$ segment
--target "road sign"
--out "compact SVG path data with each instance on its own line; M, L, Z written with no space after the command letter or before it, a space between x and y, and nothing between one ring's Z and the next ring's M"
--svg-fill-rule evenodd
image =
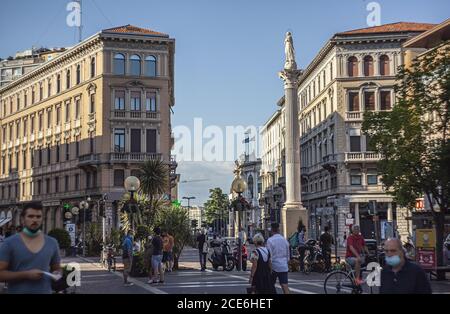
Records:
M346 226L349 226L354 224L354 219L352 218L349 219L348 217L346 220Z
M435 248L436 246L436 236L435 229L417 229L416 232L416 247L425 248Z
M70 236L71 240L71 246L75 246L76 227L76 225L74 224L66 224L66 229L68 232Z
M435 248L418 248L417 253L417 261L420 266L425 269L435 269L437 264L436 263L436 255Z

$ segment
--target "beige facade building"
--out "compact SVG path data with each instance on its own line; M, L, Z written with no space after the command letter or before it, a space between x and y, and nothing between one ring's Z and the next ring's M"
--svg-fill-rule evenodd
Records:
M0 212L11 213L11 225L19 225L19 207L25 202L42 201L45 207L45 232L63 225L64 205L77 206L90 195L92 202L90 207L94 209L93 222L98 219L98 200L107 194L106 211L108 229L118 225L118 203L124 192L123 184L126 177L138 174L138 168L146 159L162 159L171 166L171 179L176 180L176 161L170 153L174 140L171 131L171 108L174 104L174 58L175 40L165 34L127 25L101 31L49 60L37 68L0 89ZM170 198L170 189L166 192Z

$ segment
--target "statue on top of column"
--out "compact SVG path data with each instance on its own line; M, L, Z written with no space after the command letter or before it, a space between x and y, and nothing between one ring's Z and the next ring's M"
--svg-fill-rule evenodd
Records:
M286 59L284 67L284 69L289 70L296 70L297 68L296 62L295 59L295 50L293 45L293 41L291 32L287 32L286 34L285 41L285 51Z

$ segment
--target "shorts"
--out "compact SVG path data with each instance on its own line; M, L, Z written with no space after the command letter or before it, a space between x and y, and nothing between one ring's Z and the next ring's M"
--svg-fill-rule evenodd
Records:
M157 268L158 270L161 265L162 261L162 255L153 255L152 258L152 268L156 270Z
M173 256L172 252L163 252L162 262L164 263L167 262L173 261Z
M288 272L272 272L272 276L274 284L275 284L278 277L280 285L283 284L288 284Z
M355 267L356 261L356 257L346 257L346 261L352 268ZM365 257L363 256L361 256L361 265L365 263Z
M131 259L129 258L123 258L123 265L124 265L123 269L124 273L129 274L131 270Z

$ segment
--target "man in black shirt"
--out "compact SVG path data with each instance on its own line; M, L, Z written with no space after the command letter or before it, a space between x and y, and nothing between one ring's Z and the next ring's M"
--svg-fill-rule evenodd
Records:
M331 247L334 243L334 239L330 233L329 232L329 227L325 226L324 230L326 231L320 236L320 244L322 251L323 257L324 255L325 265L326 271L330 271L331 267Z
M380 294L431 294L431 288L424 271L420 266L407 260L400 240L395 238L387 240L384 245L386 265L381 272L381 281Z
M163 244L162 239L160 235L161 234L161 230L158 226L153 229L155 235L152 240L153 250L152 260L153 280L154 281L150 282L150 279L148 283L158 283L158 273L159 275L159 283L164 283L164 270L162 266L162 257L163 255L162 250Z
M205 271L206 269L206 258L208 250L207 246L206 237L204 233L204 230L202 229L200 234L197 237L198 247L199 251L199 255L200 261L201 271Z

